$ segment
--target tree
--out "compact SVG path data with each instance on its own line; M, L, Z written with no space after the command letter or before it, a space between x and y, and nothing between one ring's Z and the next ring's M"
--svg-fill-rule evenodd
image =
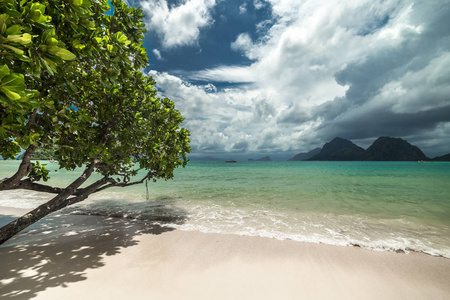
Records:
M41 147L36 149L31 158L33 160L55 160L56 158L55 153L57 149L56 146L54 146L52 147L47 149Z
M57 194L51 200L0 229L0 243L52 212L86 199L89 195L114 186L124 187L141 183L151 178L172 179L174 169L187 163L186 153L190 152L188 131L180 126L183 119L171 100L157 98L153 79L144 75L140 70L147 66L148 58L142 44L144 29L142 10L124 5L121 0L111 0L115 12L112 16L104 14L109 8L107 1L83 0L51 0L31 1L1 0L0 5L0 81L0 114L2 126L0 133L0 153L5 159L16 156L21 148L26 149L17 173L0 181L0 190L27 189ZM49 174L43 165L30 163L31 157L37 148L53 148L58 149L55 153L59 166L68 170L84 167L84 173L64 189L38 183L47 180ZM81 187L94 172L101 174L102 178L86 187ZM135 178L139 171L145 173L139 178Z

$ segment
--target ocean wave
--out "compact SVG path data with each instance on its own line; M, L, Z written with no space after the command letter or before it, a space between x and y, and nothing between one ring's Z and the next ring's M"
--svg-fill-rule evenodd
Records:
M197 231L207 233L232 234L246 236L255 236L300 242L317 243L340 246L354 246L375 251L389 251L406 253L413 252L425 253L430 255L450 258L450 239L444 234L445 228L416 224L403 219L391 219L387 220L356 216L310 213L304 213L285 211L276 211L250 205L237 207L231 202L224 204L197 204L189 202L182 203L169 199L157 201L129 203L122 201L104 201L67 208L66 213L126 218L138 220L149 223L171 227L186 231ZM429 236L425 233L434 233Z
M450 258L450 230L448 187L449 169L438 165L429 166L425 169L415 163L375 163L361 165L356 162L346 164L334 162L321 162L308 164L289 163L253 164L242 163L231 168L223 163L192 163L189 168L180 170L174 181L159 181L150 185L150 201L146 196L146 189L144 185L122 188L112 188L93 195L75 206L65 209L66 213L96 215L120 218L127 218L150 223L154 222L184 230L257 236L306 242L345 246L355 246L379 251L420 252ZM53 195L21 190L0 192L0 206L30 209L35 208L49 200ZM77 177L74 172L61 172L52 175L52 184L63 186ZM18 162L9 169L5 167L2 172L14 174Z
M316 234L307 235L279 233L268 230L219 230L202 226L193 226L190 224L185 224L180 226L176 225L172 225L177 229L187 231L197 231L205 233L232 234L243 236L255 236L269 238L273 238L279 240L290 240L298 242L322 244L337 246L346 246L357 247L374 251L387 251L401 253L408 253L413 252L418 253L422 253L434 256L450 258L450 250L448 247L438 248L424 246L419 248L415 245L424 245L418 240L412 239L403 243L398 240L380 240L376 242L365 242L354 239L343 240L341 239L336 239L331 236L324 236Z

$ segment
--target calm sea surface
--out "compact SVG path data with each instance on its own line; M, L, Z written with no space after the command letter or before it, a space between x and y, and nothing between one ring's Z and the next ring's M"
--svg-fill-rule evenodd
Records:
M339 245L355 245L376 250L391 250L418 251L450 258L450 163L444 162L419 163L415 162L240 162L236 163L214 162L190 162L186 168L177 170L174 180L153 182L148 182L148 198L145 184L128 188L113 188L92 196L86 201L66 210L71 213L94 214L133 218L149 222L155 222L185 230L257 236ZM0 191L0 205L21 208L33 208L49 199L49 195L30 191ZM64 186L71 182L80 172L55 171L58 164L46 162L52 176L49 184ZM0 179L9 176L17 169L18 161L0 161Z

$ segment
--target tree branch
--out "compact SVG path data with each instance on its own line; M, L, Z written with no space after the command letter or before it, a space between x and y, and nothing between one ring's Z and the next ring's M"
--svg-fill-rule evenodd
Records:
M58 194L62 193L65 189L65 188L54 187L47 185L37 183L28 178L29 179L22 180L19 184L17 188L18 189L32 190L35 191L49 193ZM76 189L72 195L74 195L78 196L84 194L89 188L90 190L90 185L89 187ZM100 186L105 184L109 182L108 180L99 185L100 180L96 182L95 181L95 186L94 190L98 188Z
M109 185L105 187L101 187L104 185L108 183L112 184L117 182L112 178L106 177L103 177L103 178L95 182L89 186L83 189L81 189L81 193L83 194L87 193L90 194L95 193L106 188L107 187L109 187Z
M74 189L70 195L77 196L88 195L99 192L108 188L115 187L126 187L135 185L143 183L147 179L148 179L157 174L157 172L151 172L144 177L140 180L132 182L118 182L114 179L106 176L85 188L80 188ZM54 187L47 185L37 183L32 181L32 180L28 178L19 182L19 183L15 189L21 189L30 190L55 194L59 194L67 190L70 187L64 188Z
M37 183L28 178L29 179L21 180L17 188L17 189L21 189L32 190L41 192L52 193L58 194L64 191L64 188L62 188L54 187Z
M88 166L86 166L85 170L82 175L66 188L65 187L65 192L70 194L67 195L73 195L78 188L91 176L97 164L97 160L95 157Z
M135 185L143 183L145 180L157 174L156 172L150 172L152 173L148 173L145 177L144 176L141 180L127 183L126 182L122 182L120 183L115 180L111 178L110 179L110 184L103 186L92 192L92 193L96 193L108 188L115 187L126 187Z
M30 145L25 152L22 157L22 161L16 173L12 176L8 178L6 178L0 181L0 191L5 190L16 189L19 184L20 184L20 180L28 174L31 170L31 157L37 148L38 147L34 145Z

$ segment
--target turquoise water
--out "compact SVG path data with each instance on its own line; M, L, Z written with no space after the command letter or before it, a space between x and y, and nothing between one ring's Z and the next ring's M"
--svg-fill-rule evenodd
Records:
M376 250L393 250L416 251L450 257L450 163L442 162L421 163L413 162L240 162L233 164L222 162L190 162L186 168L177 170L174 180L148 183L149 199L146 199L146 186L140 185L124 189L118 188L107 190L93 196L68 211L86 214L99 214L121 216L159 222L185 230L257 236L339 245L355 245ZM9 191L0 193L0 206L31 208L47 200L49 195L28 191ZM53 173L50 183L63 186L75 178L75 174L60 170ZM19 164L14 161L0 161L0 178L9 176ZM57 164L47 163L51 170L57 169Z

